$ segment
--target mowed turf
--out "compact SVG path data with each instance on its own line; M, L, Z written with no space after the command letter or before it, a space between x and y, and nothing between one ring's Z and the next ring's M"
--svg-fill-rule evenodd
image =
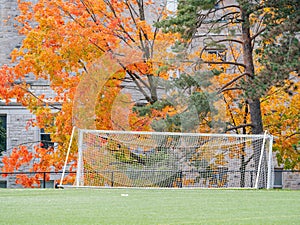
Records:
M0 189L0 224L73 224L185 224L300 224L300 191L270 190L254 190L180 189L65 189Z

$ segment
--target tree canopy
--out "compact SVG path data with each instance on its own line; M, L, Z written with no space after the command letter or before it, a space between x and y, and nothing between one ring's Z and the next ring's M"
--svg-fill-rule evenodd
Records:
M299 0L263 1L248 1L240 0L235 2L216 0L199 1L195 0L179 0L177 12L167 11L165 1L138 0L112 1L74 0L70 1L54 0L40 0L35 3L19 0L20 15L16 18L20 25L17 29L24 38L21 47L12 51L12 66L3 65L0 70L0 98L9 102L12 97L28 108L37 117L28 125L43 128L51 134L51 139L59 145L57 151L51 148L43 150L42 146L37 146L33 155L26 148L20 147L13 150L11 156L3 159L5 163L4 171L14 171L22 164L30 165L34 158L39 158L32 171L46 170L53 166L58 170L62 168L73 125L83 128L208 132L262 133L265 128L279 137L275 144L279 161L285 164L287 168L296 168L299 164L299 55ZM26 82L28 76L48 80L51 88L55 92L55 96L37 96ZM31 186L39 182L37 177L32 180L22 177L22 183ZM127 89L132 89L136 96L131 96ZM75 161L75 154L69 159Z
M51 139L58 144L58 148L53 154L52 163L57 170L62 167L73 125L79 125L87 128L91 127L99 129L149 129L147 125L148 119L138 118L133 112L130 118L125 118L129 122L123 124L119 121L112 121L117 117L112 117L113 106L122 109L122 104L113 104L119 99L128 101L127 106L133 106L134 102L124 94L120 93L122 87L128 83L133 83L135 88L145 103L152 104L158 100L156 77L164 77L168 75L163 71L159 72L155 68L155 63L160 61L154 53L159 49L162 53L166 47L165 40L171 44L176 37L172 34L164 34L159 29L152 26L153 21L159 21L165 14L165 5L157 4L151 1L106 1L76 0L67 2L59 0L50 1L46 0L40 0L35 3L27 1L19 1L20 15L16 18L20 25L18 28L21 35L25 36L20 48L15 50L11 53L13 66L4 65L0 70L1 76L0 83L1 87L0 96L9 103L10 99L14 98L28 108L36 117L31 122L30 126L37 126L52 134ZM44 79L49 81L51 89L55 92L55 96L37 96L26 82L27 76L33 76L37 79ZM95 69L101 60L106 60L110 58L118 67L112 67L108 61L104 63L109 74L104 73L105 68ZM90 116L81 110L89 111L90 106L93 114L93 124L85 123L84 119ZM95 102L88 103L79 97L93 94ZM136 61L126 61L126 57L133 53L141 55ZM4 167L4 171L11 171L16 165ZM44 151L37 157L43 158L48 153ZM130 51L122 55L123 47ZM87 104L82 109L77 107L82 104ZM8 157L3 160L9 162ZM57 108L57 102L61 105ZM91 90L96 92L91 94ZM37 167L32 169L36 171Z
M226 130L234 130L238 133L243 132L261 133L266 128L272 133L276 127L281 130L279 138L286 141L275 141L275 147L278 151L278 157L280 162L286 161L286 167L290 168L299 163L299 109L295 99L299 98L299 54L300 50L299 35L299 1L242 1L226 1L214 0L208 1L186 0L179 0L176 14L156 24L158 27L162 27L165 32L180 32L185 40L182 44L185 48L185 54L196 52L199 69L208 69L203 65L208 65L210 69L219 71L214 78L214 82L219 84L218 90L224 97L227 107L230 127ZM285 123L292 122L285 126L280 122L270 123L271 117L277 113L281 115L279 119ZM276 105L281 105L281 112L277 111ZM272 99L273 103L271 108L269 99ZM284 109L288 109L289 117ZM286 118L293 118L292 121Z

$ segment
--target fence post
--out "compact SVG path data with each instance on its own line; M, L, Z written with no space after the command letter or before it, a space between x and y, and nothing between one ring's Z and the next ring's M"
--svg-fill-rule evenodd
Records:
M182 188L183 186L183 172L181 169L179 172L179 188Z
M43 172L43 188L46 188L46 172Z
M112 171L111 174L111 187L115 186L114 185L114 171Z

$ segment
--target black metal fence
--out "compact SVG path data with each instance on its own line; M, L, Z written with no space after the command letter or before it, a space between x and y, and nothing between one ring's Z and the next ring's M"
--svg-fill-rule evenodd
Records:
M170 187L176 187L180 188L187 187L230 187L228 178L229 174L240 177L240 179L247 177L247 187L253 187L255 180L254 171L240 171L218 170L201 171L195 170L180 171L166 170L146 170L130 171L108 170L103 171L86 171L85 176L89 178L88 180L94 185L93 179L94 175L99 175L104 179L108 181L107 186L113 187L122 185L127 186L134 185L132 186L138 187L141 185L141 181L151 181L150 183L144 184L141 186ZM55 180L57 182L60 178L63 172L44 172L0 172L0 178L4 176L11 176L15 178L18 175L26 175L30 177L37 174L40 175L39 179L41 183L40 187L45 189L50 177L46 175L52 175L50 182ZM130 185L117 179L120 174L125 174L132 182ZM234 183L232 187L245 187L245 180L243 185ZM191 174L193 177L193 184L187 183ZM98 181L97 186L105 186L105 185ZM67 171L66 174L75 174L76 172ZM55 187L54 183L50 186ZM99 178L96 178L97 181Z
M0 172L0 183L2 178L2 182L4 181L5 177L9 176L26 175L33 175L40 174L41 176L41 188L46 188L47 181L47 175L52 175L61 176L63 172L59 171L60 172L52 172L46 171L42 172ZM74 174L77 172L66 171L65 174ZM53 186L54 189L55 185L55 183ZM3 187L5 186L4 184ZM56 180L58 180L57 178Z
M276 188L300 189L300 170L285 170L277 168L274 171L274 179L273 187ZM47 182L49 182L48 175L52 176L52 178L56 176L56 179L51 179L52 183L55 180L59 180L63 172L53 172L46 171L42 172L0 172L0 188L6 188L7 181L5 177L10 176L24 175L33 176L39 173L40 177L40 188L47 188ZM185 171L177 172L175 177L177 181L177 187L183 187L184 185L183 179ZM247 171L250 175L249 177L250 187L254 187L254 177L253 171ZM113 187L114 185L114 173L118 171L105 171L112 173L111 178L112 177L110 186ZM213 179L223 179L224 174L215 174ZM77 172L71 171L66 171L65 174L74 174ZM233 171L225 171L229 173ZM51 187L55 187L55 183Z

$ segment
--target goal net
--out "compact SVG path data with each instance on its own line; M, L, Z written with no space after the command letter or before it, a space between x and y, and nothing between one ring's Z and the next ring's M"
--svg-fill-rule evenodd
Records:
M173 187L234 188L271 188L273 167L272 162L272 135L259 135L204 134L196 133L141 132L127 131L86 130L78 129L78 145L76 177L71 185L79 187ZM61 181L62 186L67 184L66 170L71 166L67 157Z

